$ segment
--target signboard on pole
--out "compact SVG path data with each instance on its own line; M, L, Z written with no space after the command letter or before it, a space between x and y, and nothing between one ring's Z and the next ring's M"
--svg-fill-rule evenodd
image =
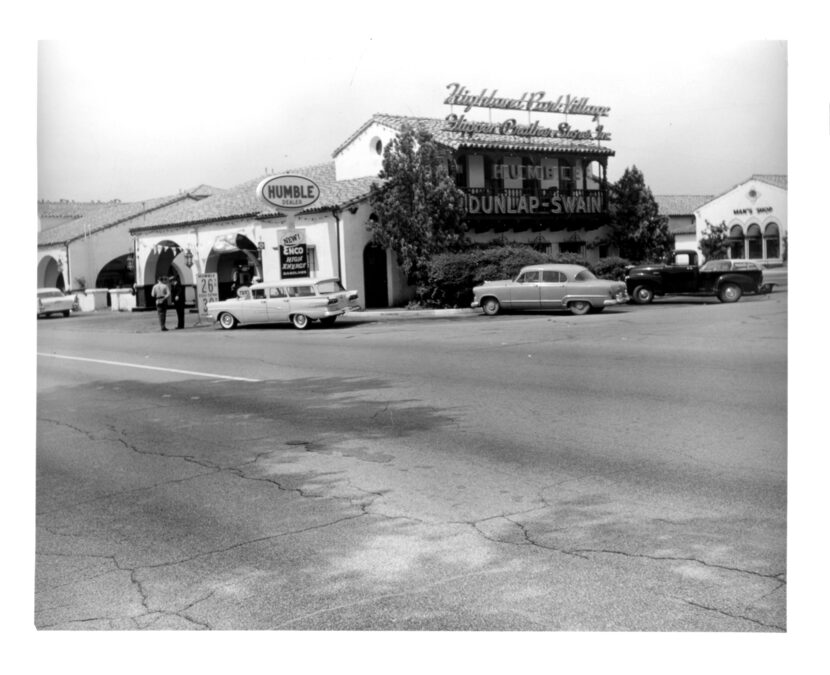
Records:
M207 314L207 302L214 302L219 300L218 285L218 275L215 273L198 273L196 276L196 293L197 299L196 303L200 319Z
M309 264L305 230L290 230L280 235L280 268L281 278L309 277Z
M257 195L259 199L283 212L286 216L287 231L281 234L279 238L280 264L280 275L282 279L291 278L308 277L310 273L305 231L295 229L295 218L298 213L316 203L320 197L320 187L312 180L304 176L289 174L268 177L261 181L257 187Z

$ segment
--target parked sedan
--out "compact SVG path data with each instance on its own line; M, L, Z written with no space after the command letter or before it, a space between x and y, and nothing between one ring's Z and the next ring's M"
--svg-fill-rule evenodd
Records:
M64 317L68 317L77 304L77 299L75 295L70 296L65 294L58 288L39 288L37 291L37 316L39 317L51 314L63 314Z
M358 292L345 290L338 279L292 279L275 282L253 284L235 299L207 303L207 315L216 320L223 329L232 329L238 325L274 323L289 321L298 329L306 329L312 321L320 321L323 326L331 326L339 316L350 310L360 308L357 304Z
M600 312L607 307L625 303L629 300L624 283L599 279L584 266L570 264L540 264L522 268L515 280L487 281L473 289L474 300L471 306L475 308L481 307L485 314L494 315L503 310L530 310L569 309L573 314L582 315L592 312Z

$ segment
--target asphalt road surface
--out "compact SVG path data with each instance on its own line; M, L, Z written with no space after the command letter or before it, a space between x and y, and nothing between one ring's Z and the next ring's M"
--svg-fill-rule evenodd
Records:
M563 313L370 322L344 319L332 328L301 331L285 326L225 331L206 326L160 333L153 314L92 314L38 321L37 457L35 625L41 629L140 629L648 631L786 631L786 547L787 293L775 293L725 305L712 300L662 301L646 307L625 306L582 318Z

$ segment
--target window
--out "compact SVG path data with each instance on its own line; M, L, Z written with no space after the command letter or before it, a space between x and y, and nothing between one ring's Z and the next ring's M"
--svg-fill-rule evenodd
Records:
M268 294L270 298L282 298L286 297L285 289L278 287L270 287L268 290Z
M340 282L335 280L329 280L324 282L317 284L317 288L319 293L330 293L341 292L345 290Z
M570 194L575 188L574 173L570 162L561 158L559 161L559 186L561 191L566 194Z
M561 283L566 281L566 277L562 272L550 270L543 270L542 275L542 281L549 283Z
M763 258L763 250L762 237L760 227L758 224L751 224L748 228L747 232L748 252L748 258L755 259Z
M314 296L315 292L312 287L307 285L301 286L295 286L287 287L287 292L290 297L305 297Z
M745 258L745 252L744 237L742 229L739 225L735 225L730 230L728 239L729 253L730 258L735 259Z
M540 271L529 271L520 275L517 279L517 283L535 283L539 282L540 278Z
M766 227L764 233L765 249L766 247L765 258L778 258L781 256L780 239L779 227L774 223L769 223Z
M586 269L582 269L576 274L574 278L575 281L590 281L598 279L593 273Z
M568 241L566 242L561 242L558 244L560 252L565 253L584 254L585 246L585 242L581 241Z
M251 299L265 299L265 289L259 288L251 289Z

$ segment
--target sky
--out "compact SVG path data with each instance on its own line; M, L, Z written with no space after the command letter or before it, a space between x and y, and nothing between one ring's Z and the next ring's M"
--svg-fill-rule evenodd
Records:
M787 121L788 47L786 40L716 41L691 49L674 39L637 41L613 35L597 43L530 40L524 35L467 37L449 40L436 36L437 50L426 40L358 24L345 39L341 32L317 29L311 39L302 30L268 39L207 39L198 32L149 40L134 37L48 40L39 41L37 76L38 199L133 201L174 194L204 184L226 189L261 175L331 161L333 151L376 112L446 118L448 85L457 81L473 92L497 90L503 97L518 98L526 91L546 91L546 99L573 94L612 109L604 121L615 156L610 159L608 177L616 181L626 168L637 165L655 194L719 194L754 174L787 174ZM544 126L555 126L565 119L559 114L539 113L532 117ZM594 128L590 117L569 117L574 128ZM488 120L487 110L472 109L467 119ZM552 7L538 18L555 19Z

